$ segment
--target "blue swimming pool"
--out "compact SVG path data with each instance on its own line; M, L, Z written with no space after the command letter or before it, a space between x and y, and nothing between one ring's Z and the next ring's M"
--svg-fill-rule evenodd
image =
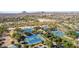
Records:
M31 28L27 28L22 30L23 32L27 32L32 33L33 29Z
M38 35L34 34L30 36L26 36L25 41L26 42L28 43L26 44L31 44L29 45L34 44L35 44L39 43L43 41L41 37Z
M65 33L61 31L57 30L58 31L52 31L52 33L56 36L61 37L65 35Z
M76 31L77 34L79 34L79 31Z
M76 31L77 36L79 36L79 31Z

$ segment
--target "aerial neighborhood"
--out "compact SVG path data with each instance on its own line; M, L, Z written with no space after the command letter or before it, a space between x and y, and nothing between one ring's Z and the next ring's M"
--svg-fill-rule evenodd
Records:
M79 48L79 12L37 12L29 13L24 11L21 13L0 13L0 48Z

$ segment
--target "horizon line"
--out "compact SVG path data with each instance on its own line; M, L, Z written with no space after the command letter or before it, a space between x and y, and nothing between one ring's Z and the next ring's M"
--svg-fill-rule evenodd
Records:
M0 11L0 13L21 13L26 12L27 13L38 12L79 12L79 11Z

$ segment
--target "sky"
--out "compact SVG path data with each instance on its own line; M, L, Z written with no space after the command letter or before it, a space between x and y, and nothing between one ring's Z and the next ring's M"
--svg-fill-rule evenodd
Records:
M79 0L0 0L0 12L18 12L25 11L29 12L42 11L79 11Z

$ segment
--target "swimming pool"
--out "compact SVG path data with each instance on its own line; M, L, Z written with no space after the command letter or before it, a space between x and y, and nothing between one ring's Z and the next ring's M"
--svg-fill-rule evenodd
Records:
M23 32L27 32L32 33L33 29L31 28L27 28L22 30Z
M56 36L61 37L65 35L65 33L61 31L57 30L58 31L54 31L50 32L52 33Z
M79 31L76 31L77 36L79 37Z
M76 31L77 34L79 34L79 31Z
M37 35L35 34L34 34L30 36L26 36L25 40L24 41L28 43L26 44L30 44L30 45L39 43L43 41L43 38L42 40L41 35L40 37L38 33Z

